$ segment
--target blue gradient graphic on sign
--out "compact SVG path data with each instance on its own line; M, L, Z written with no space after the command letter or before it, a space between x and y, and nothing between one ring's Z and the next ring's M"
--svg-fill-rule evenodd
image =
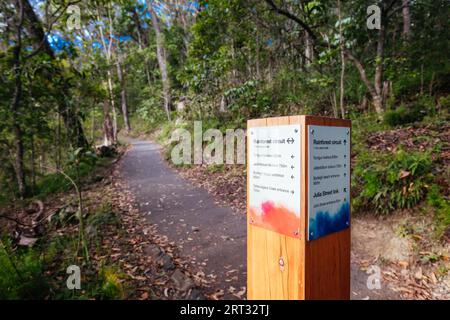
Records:
M323 126L309 125L308 130L308 231L308 240L315 240L321 237L349 228L350 224L350 160L351 156L350 151L351 139L350 128L333 126Z
M337 212L333 213L325 212L321 211L317 212L315 218L310 219L309 224L309 228L310 234L309 239L314 240L320 237L327 235L331 233L337 232L348 228L348 223L350 216L350 206L348 202L344 202Z

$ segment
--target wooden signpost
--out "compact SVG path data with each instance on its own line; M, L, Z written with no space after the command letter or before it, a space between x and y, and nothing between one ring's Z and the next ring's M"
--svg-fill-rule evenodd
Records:
M350 299L350 167L351 121L347 120L312 116L290 116L273 118L249 120L247 131L247 221L248 299L279 299L292 300L315 299Z

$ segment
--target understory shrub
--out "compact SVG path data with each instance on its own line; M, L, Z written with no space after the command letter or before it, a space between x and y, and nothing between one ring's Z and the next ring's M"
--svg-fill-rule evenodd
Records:
M427 204L434 208L435 214L435 221L437 229L436 232L439 239L443 234L450 226L450 201L444 198L438 185L434 184L430 188L427 197Z
M414 152L410 153L400 150L393 154L389 153L378 155L372 152L366 151L358 155L357 163L354 169L352 177L352 183L354 187L355 195L353 203L355 211L368 210L374 210L379 213L386 214L396 209L411 208L425 198L428 188L433 179L432 171L432 160L429 152L422 153Z
M42 256L35 249L29 248L17 248L13 253L11 243L8 239L3 239L0 245L0 300L5 299L44 299L49 291L49 286L43 274L43 263Z
M385 111L384 120L386 124L392 127L404 125L420 121L425 117L426 111L421 108L421 106L416 104L417 105L409 106L410 107L401 106L394 110Z

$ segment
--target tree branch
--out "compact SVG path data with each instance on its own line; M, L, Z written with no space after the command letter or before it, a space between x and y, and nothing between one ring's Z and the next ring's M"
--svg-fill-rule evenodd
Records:
M276 4L271 0L265 0L266 3L270 6L272 10L279 14L284 16L294 21L302 27L314 41L317 41L317 37L316 35L310 27L310 26L293 14L286 10L280 8L276 6Z
M343 48L345 56L347 56L354 64L358 70L360 74L360 76L362 80L371 94L372 96L376 95L376 92L374 87L368 78L365 70L361 62L352 54L347 49L346 51L345 47Z
M27 16L30 21L31 26L30 27L31 32L36 38L41 39L39 44L33 52L24 57L25 60L31 58L39 53L42 49L52 58L54 58L54 53L47 40L46 35L37 16L36 15L32 7L28 1L24 1L25 5L25 9ZM80 2L80 0L75 0L68 3L64 6L59 7L51 16L53 19L48 22L47 26L47 34L53 27L53 26L64 13L69 6L76 4Z

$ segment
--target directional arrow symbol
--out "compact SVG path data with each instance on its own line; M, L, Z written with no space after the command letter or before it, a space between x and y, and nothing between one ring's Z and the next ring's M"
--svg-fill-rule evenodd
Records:
M291 155L292 160L294 157L294 155Z
M288 138L287 141L289 144L293 144L294 143L294 139L292 138Z

